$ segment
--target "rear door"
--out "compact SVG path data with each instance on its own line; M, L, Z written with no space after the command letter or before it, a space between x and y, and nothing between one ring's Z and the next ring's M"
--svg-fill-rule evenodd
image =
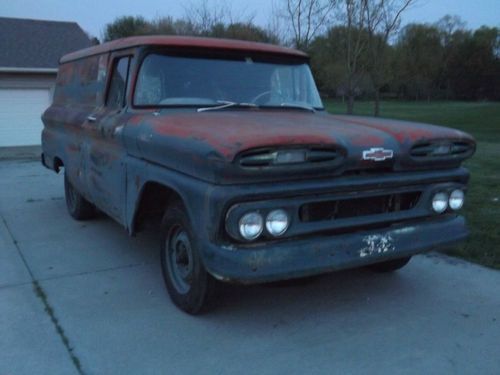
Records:
M105 99L102 106L88 117L89 122L88 131L88 164L87 183L90 188L91 198L95 205L119 222L124 224L125 208L126 169L125 160L126 154L122 137L122 131L127 119L126 108L126 99L129 83L130 68L133 56L130 52L111 55L109 74Z
M62 64L59 67L53 103L44 113L42 117L45 126L42 135L42 145L44 154L50 159L56 157L62 158L66 175L71 183L85 198L90 199L89 188L87 184L87 147L87 134L88 116L102 106L102 92L104 91L107 54L91 56Z

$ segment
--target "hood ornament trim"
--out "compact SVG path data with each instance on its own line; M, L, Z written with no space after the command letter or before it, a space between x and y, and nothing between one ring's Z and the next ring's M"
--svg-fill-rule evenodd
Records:
M382 161L393 158L394 154L394 151L389 149L379 148L371 148L362 152L362 160Z

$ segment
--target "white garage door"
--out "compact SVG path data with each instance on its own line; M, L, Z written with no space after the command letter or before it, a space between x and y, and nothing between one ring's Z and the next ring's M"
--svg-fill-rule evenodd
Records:
M43 126L40 118L41 115L50 104L51 98L49 89L17 89L0 88L0 147L9 146L15 146L38 145L41 143L41 131Z

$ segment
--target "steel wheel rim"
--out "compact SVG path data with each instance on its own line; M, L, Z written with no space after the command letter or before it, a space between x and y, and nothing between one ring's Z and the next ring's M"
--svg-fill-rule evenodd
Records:
M179 294L187 294L191 288L193 273L193 256L191 244L187 232L179 225L175 225L169 232L166 242L166 263L169 277L174 287Z

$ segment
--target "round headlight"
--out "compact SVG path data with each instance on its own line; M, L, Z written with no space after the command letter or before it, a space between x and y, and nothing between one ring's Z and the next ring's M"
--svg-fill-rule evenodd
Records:
M449 200L449 207L454 210L458 210L461 209L464 203L464 193L462 190L456 189L451 192Z
M281 209L271 211L267 216L266 221L266 228L269 233L274 236L279 236L283 234L288 228L289 224L289 220L288 215L285 210Z
M437 213L442 213L447 209L448 205L448 196L445 192L440 192L435 194L432 200L432 206L433 210Z
M241 236L247 240L253 240L260 236L263 230L263 218L259 213L255 212L249 212L242 216L239 221L239 229Z

